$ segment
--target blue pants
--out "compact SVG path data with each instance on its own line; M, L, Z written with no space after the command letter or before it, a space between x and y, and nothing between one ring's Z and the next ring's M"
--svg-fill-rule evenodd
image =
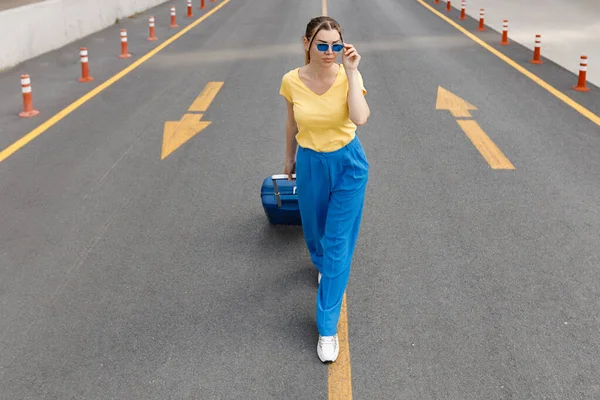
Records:
M347 146L332 152L317 152L310 149L299 147L296 162L296 180L299 205L304 235L312 261L322 275L321 282L318 289L316 303L316 319L319 335L330 336L336 334L343 297L348 282L352 258L359 231L368 176L369 164L357 135Z

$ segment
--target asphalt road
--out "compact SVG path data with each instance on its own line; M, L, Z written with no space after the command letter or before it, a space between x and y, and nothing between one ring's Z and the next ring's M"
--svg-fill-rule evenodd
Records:
M283 399L327 399L329 369L317 359L314 315L317 271L311 266L300 229L268 226L258 197L263 177L283 171L285 105L278 91L282 74L304 62L300 41L306 22L321 11L320 1L259 0L233 1L0 163L0 399ZM364 218L347 294L353 395L355 399L585 399L600 397L599 295L600 231L600 128L413 0L330 1L328 12L345 28L344 37L362 53L361 67L373 116L358 132L372 167ZM92 72L98 79L88 87L77 83L78 59L62 50L29 61L37 108L44 112L36 121L17 118L19 96L15 70L0 73L2 149L157 44L145 43L147 15L167 12L169 4L88 38L94 44ZM515 166L515 170L492 170L448 111L435 109L439 85L475 105L473 118ZM203 118L213 124L161 161L164 122L179 120L209 81L225 82ZM535 71L590 109L598 108L596 88L586 95L569 91L573 75L548 62ZM131 60L118 60L118 31L122 25L136 32L138 54ZM504 50L514 59L526 61L529 53L516 45Z

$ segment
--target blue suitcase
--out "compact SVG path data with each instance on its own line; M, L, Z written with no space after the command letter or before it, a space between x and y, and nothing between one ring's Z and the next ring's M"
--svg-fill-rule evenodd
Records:
M295 174L292 175L293 180L289 180L287 175L282 174L273 175L264 179L261 189L262 204L269 223L276 225L301 225L301 220L296 187Z

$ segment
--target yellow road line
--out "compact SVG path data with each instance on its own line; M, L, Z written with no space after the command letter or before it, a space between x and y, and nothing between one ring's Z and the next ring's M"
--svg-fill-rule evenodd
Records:
M542 87L597 125L600 126L600 117L560 91L517 63L476 36L428 4L423 0L415 0L441 18L481 46L495 55Z
M340 317L338 323L338 337L340 348L337 360L330 365L328 371L328 400L352 400L352 388L351 371L350 354L348 336L348 325L346 301L346 296L344 293Z
M125 76L146 61L152 57L213 14L231 0L223 0L223 2L186 27L176 34L124 69L71 104L53 116L48 120L0 152L0 163L41 134L91 99L104 90Z
M204 89L196 99L190 107L188 111L197 112L205 112L208 108L218 93L222 86L223 86L224 82L208 82Z
M458 124L460 125L464 132L488 163L492 169L505 169L514 170L515 168L509 160L504 154L493 142L480 127L476 121L472 120L457 120Z

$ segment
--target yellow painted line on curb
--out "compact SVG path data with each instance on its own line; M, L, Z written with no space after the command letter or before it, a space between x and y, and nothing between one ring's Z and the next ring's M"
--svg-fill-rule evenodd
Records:
M352 400L352 388L351 369L349 343L347 310L346 299L346 294L344 294L340 316L338 323L338 339L340 348L337 360L328 366L328 400Z
M0 163L6 159L41 134L54 125L88 101L119 80L183 35L202 22L221 8L231 0L223 0L223 2L186 27L139 59L127 67L71 104L53 116L48 120L0 152Z
M531 72L485 42L428 4L423 0L415 0L451 25L484 48L489 51L526 76L543 88L600 127L600 117L548 83Z

